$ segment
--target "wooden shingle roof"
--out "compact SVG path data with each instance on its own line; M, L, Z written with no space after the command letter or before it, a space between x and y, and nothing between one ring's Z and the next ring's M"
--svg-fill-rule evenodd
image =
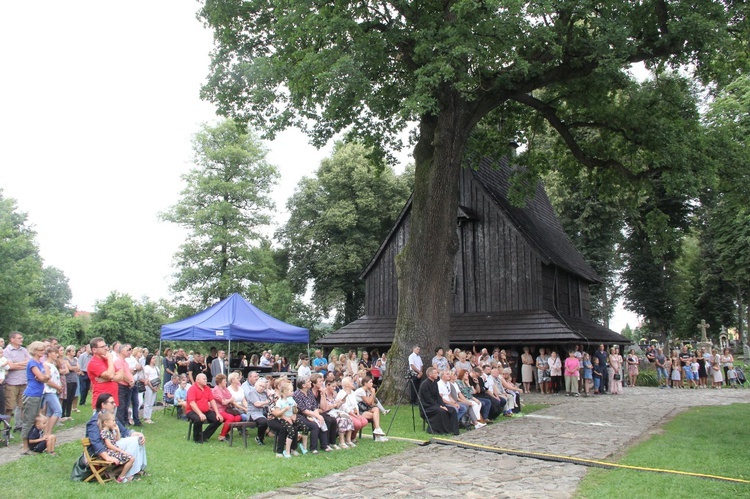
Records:
M511 344L531 344L538 345L568 343L629 343L628 339L604 327L587 320L568 317L544 310L533 310L529 311L512 311L488 314L484 313L468 313L452 315L450 319L450 338L451 346L468 345L474 342L496 345ZM325 346L391 346L394 337L396 324L396 316L364 316L321 339L316 343Z
M568 237L554 211L541 182L536 185L534 196L527 200L523 207L514 206L508 199L511 178L517 168L509 165L507 158L503 158L498 162L485 158L480 163L479 168L473 171L473 176L489 194L527 240L531 244L538 250L540 254L550 262L590 282L602 282L594 269L587 263Z

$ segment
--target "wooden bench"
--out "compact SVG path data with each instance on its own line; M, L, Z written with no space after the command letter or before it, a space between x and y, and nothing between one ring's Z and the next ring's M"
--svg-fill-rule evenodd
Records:
M250 421L245 422L240 422L230 423L229 438L229 447L233 446L233 439L235 430L239 430L242 434L244 443L244 447L247 448L247 437L248 429L257 427L257 423Z

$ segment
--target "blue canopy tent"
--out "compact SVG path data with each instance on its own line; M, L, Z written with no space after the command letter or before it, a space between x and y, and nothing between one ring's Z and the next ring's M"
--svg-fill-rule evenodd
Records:
M288 324L265 313L250 303L239 294L235 293L198 314L177 322L161 326L160 341L228 341L228 352L231 352L231 341L250 342L275 343L309 343L309 330Z

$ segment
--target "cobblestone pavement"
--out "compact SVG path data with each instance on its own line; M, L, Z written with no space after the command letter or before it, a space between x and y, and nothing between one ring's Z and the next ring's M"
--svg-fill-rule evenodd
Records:
M464 497L522 498L543 495L552 498L568 498L574 493L587 468L571 464L556 463L435 444L416 448L325 477L256 496L261 498L294 497L380 497L384 494L406 497L425 496L444 497L460 495ZM524 403L546 403L552 406L521 418L507 419L480 430L464 433L458 439L462 441L507 448L596 459L608 458L619 453L628 446L657 432L664 422L688 407L750 402L750 390L741 389L665 390L654 388L626 388L624 394L572 398L561 396L524 395Z

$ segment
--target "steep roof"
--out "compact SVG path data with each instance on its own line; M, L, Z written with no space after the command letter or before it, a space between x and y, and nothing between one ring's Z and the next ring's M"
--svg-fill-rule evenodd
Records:
M541 182L536 185L534 195L521 207L514 206L508 199L512 176L518 167L510 165L507 158L503 158L498 162L485 158L480 163L479 167L472 172L474 178L487 192L531 245L535 247L542 257L562 268L591 282L600 282L600 278L591 266L587 263L568 237L554 211Z

